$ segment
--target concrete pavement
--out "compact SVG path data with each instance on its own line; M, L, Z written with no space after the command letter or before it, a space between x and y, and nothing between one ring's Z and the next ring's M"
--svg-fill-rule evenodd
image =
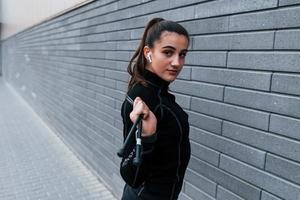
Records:
M5 84L0 76L0 200L55 200L59 199L66 200L114 200L116 199L111 193L80 161L34 112L23 99L16 94L14 90L9 85Z

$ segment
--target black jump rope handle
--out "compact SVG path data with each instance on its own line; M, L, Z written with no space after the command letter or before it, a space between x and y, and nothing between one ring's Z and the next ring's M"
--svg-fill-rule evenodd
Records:
M136 134L136 141L135 154L135 158L133 160L133 164L137 166L138 165L141 163L142 159L141 159L142 143L141 139L142 127L142 120L140 120L137 127Z
M133 125L132 126L123 144L123 146L117 153L118 156L120 157L124 157L124 152L126 148L129 144L130 139L134 133L135 132L136 139L136 143L135 152L136 152L135 157L133 161L134 164L137 165L141 163L141 152L142 146L141 141L142 123L143 114L140 114L137 119Z

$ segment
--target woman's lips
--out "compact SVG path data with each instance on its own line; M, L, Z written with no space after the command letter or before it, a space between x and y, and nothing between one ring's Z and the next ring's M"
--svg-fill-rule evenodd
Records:
M178 71L176 70L166 70L172 75L177 75Z

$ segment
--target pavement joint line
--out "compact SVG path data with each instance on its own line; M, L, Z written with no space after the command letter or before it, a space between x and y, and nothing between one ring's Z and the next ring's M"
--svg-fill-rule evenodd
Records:
M26 199L30 200L35 199L69 199L84 200L86 199L117 200L97 175L93 174L89 169L68 147L47 125L32 108L16 91L11 85L7 83L0 77L0 112L0 135L1 139L0 144L0 150L1 154L0 161L0 200L22 200Z

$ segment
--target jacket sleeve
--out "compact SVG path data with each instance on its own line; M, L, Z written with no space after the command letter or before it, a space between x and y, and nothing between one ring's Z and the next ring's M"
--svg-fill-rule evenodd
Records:
M152 135L147 137L142 137L142 150L141 157L142 155L142 160L141 164L137 166L133 164L133 160L135 156L135 136L131 137L128 145L124 152L125 152L124 156L122 159L120 166L120 173L125 182L132 187L138 187L146 180L149 175L149 168L152 162L151 162L153 154L154 145L157 138L157 134L156 133ZM124 127L123 128L123 136L125 140L133 124L130 119L129 115L133 108L131 100L135 100L135 97L140 96L143 100L148 106L151 111L157 116L157 112L155 110L156 104L150 103L149 99L151 96L143 94L146 92L141 93L137 92L138 93L129 95L130 100L126 99L123 103L121 113L123 120ZM149 101L149 106L148 104Z

